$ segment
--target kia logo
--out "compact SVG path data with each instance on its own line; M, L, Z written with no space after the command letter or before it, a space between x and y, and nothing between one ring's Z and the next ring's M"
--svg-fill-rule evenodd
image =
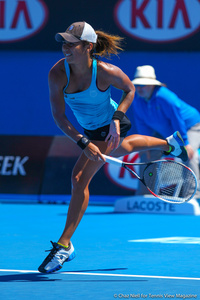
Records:
M0 43L16 42L17 41L29 38L33 35L37 34L45 25L47 21L48 17L48 10L45 3L41 0L21 0L17 1L11 0L0 0Z
M114 11L114 16L116 23L121 30L123 32L127 35L148 42L153 42L158 43L171 42L186 38L191 35L200 30L200 0L119 0L116 5Z

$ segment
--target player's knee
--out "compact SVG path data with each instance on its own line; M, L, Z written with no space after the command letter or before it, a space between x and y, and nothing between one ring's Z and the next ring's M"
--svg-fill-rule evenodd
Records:
M127 140L125 145L126 153L128 154L133 152L135 148L135 145L134 140L133 142L130 138L129 140Z
M72 174L71 178L71 182L73 191L82 191L86 188L85 187L81 179L81 176Z
M71 183L73 188L78 188L80 180L79 176L72 174L71 179Z

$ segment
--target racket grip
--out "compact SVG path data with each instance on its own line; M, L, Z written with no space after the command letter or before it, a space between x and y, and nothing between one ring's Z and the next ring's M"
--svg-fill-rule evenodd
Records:
M122 166L122 163L124 163L120 160L116 158L108 156L103 154L104 157L107 163L109 163L114 164L118 166Z

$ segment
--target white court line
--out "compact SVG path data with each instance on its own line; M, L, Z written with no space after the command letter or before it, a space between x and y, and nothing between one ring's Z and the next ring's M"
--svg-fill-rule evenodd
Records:
M200 278L182 277L163 276L159 276L143 275L116 274L98 273L74 272L57 272L57 273L58 274L73 275L78 275L101 276L120 277L125 277L144 278L149 278L162 279L166 279L183 280L196 280L200 281ZM38 273L42 275L52 275L50 274L40 273L39 271L33 270L20 270L4 269L0 269L0 272L9 272L28 273ZM52 274L57 274L56 273L55 273Z

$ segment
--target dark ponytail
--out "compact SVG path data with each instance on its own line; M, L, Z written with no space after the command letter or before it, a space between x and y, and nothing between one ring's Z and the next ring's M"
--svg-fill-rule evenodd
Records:
M122 46L121 48L121 43L123 39L122 37L108 34L102 31L96 31L97 36L98 34L97 42L94 46L94 48L91 54L92 57L95 56L99 57L97 56L108 58L113 54L116 55L118 55L119 51L123 51Z

